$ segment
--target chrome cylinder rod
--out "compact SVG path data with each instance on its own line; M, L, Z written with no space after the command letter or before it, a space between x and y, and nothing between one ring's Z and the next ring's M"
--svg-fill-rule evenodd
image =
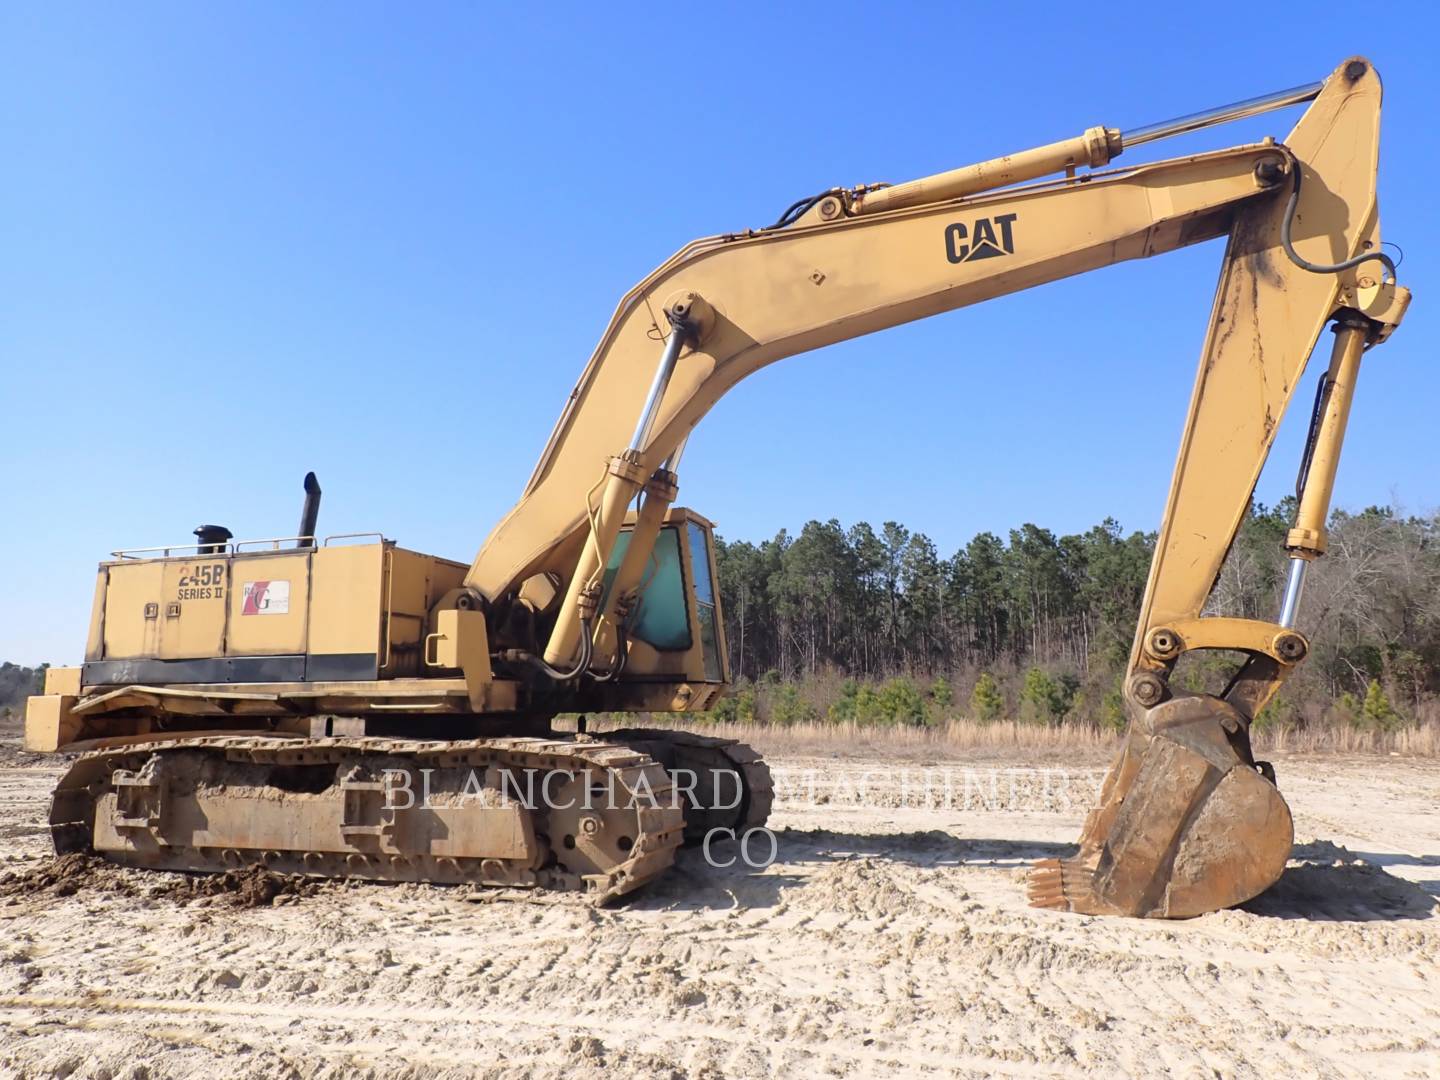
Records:
M1121 138L1125 149L1145 143L1183 134L1218 124L1239 120L1292 105L1310 101L1317 97L1325 83L1320 81L1249 99L1123 132Z
M1291 560L1278 622L1285 629L1294 629L1298 618L1298 610L1302 598L1306 573L1309 560L1292 556Z
M679 327L672 327L642 410L630 443L630 449L640 451L649 438L669 382L674 370L686 336Z
M673 473L677 473L679 464L687 444L688 440L688 435L680 441L680 442L665 461L663 468Z

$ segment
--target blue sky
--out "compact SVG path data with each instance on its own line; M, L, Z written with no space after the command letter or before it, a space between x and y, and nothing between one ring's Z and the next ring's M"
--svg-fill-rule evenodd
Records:
M380 530L407 546L467 561L522 488L573 383L623 291L690 238L769 223L791 200L831 185L899 181L1078 133L1094 123L1127 128L1320 78L1353 51L1374 59L1387 85L1380 186L1385 237L1406 249L1400 277L1417 295L1405 327L1366 362L1336 494L1340 506L1393 500L1418 511L1440 504L1434 438L1440 371L1434 360L1435 195L1438 18L1430 5L1391 4L1379 19L1342 4L1200 5L1190 17L1167 5L527 5L248 4L6 5L0 15L0 360L5 398L0 460L0 659L79 661L97 561L113 548L182 541L199 522L221 522L243 537L293 533L306 469L317 470L325 490L321 532ZM1073 532L1113 514L1128 528L1156 527L1221 256L1221 242L1114 268L773 365L728 395L696 433L684 459L681 500L717 520L724 536L758 540L813 517L899 521L930 534L947 555L980 529L1003 532L1026 521ZM1286 133L1298 110L1138 149L1125 163ZM1305 408L1290 416L1259 493L1271 502L1292 486Z

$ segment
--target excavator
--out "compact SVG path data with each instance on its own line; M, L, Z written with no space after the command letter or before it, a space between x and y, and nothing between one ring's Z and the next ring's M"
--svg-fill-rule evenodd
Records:
M247 542L217 524L196 529L194 544L117 551L99 567L83 665L48 670L43 693L28 700L25 735L29 749L76 755L55 789L50 817L54 847L140 868L207 873L257 865L280 873L578 891L604 903L662 875L686 840L764 825L774 796L770 770L751 747L675 728L587 731L587 714L708 711L726 692L730 674L710 521L676 503L679 461L690 432L727 389L781 358L1110 265L1225 237L1223 262L1123 687L1129 729L1072 857L1036 863L1027 880L1032 905L1093 915L1184 918L1246 902L1279 879L1293 846L1293 822L1272 766L1252 754L1251 722L1310 651L1298 620L1307 567L1326 552L1326 517L1362 357L1398 327L1410 299L1381 243L1376 197L1381 81L1368 60L1349 58L1322 81L1130 131L1097 125L1072 138L908 182L828 189L792 203L773 225L692 241L624 295L568 400L522 495L468 564L404 549L382 534L316 535L320 487L310 475L298 535ZM1207 612L1207 602L1280 425L1325 327L1335 335L1309 418L1283 600L1275 622ZM1111 164L1147 143L1302 103L1306 108L1287 137L1145 163ZM1193 693L1171 679L1183 656L1217 650L1239 658L1219 693ZM580 716L574 732L556 727L561 716Z

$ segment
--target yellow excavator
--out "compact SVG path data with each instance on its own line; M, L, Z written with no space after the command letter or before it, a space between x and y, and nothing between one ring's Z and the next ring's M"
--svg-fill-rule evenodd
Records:
M690 430L737 381L780 358L1112 264L1226 237L1225 255L1124 685L1130 729L1073 858L1037 864L1028 881L1032 904L1092 914L1185 917L1244 902L1280 877L1293 843L1292 819L1271 767L1251 754L1250 723L1310 648L1296 621L1307 566L1326 551L1325 519L1362 355L1397 327L1410 300L1381 245L1376 198L1381 81L1370 63L1355 57L1320 82L1132 131L1093 126L1080 136L906 183L828 189L793 203L772 226L693 241L625 294L568 401L522 496L468 565L404 549L379 534L316 536L320 488L310 475L298 536L245 542L221 526L201 526L192 545L118 551L100 565L83 667L52 669L26 713L30 749L79 754L56 788L50 820L57 852L89 852L128 866L204 872L257 864L287 873L581 890L602 901L633 890L666 870L685 838L764 824L773 797L769 771L756 752L733 741L666 729L563 733L551 726L557 714L706 711L725 693L729 675L710 522L675 504L680 457ZM1282 419L1325 326L1336 335L1309 419L1283 605L1274 622L1205 614L1206 604ZM1308 106L1287 138L1108 169L1115 157L1155 140L1305 102ZM1244 657L1219 695L1188 693L1169 679L1179 659L1198 650L1228 650Z

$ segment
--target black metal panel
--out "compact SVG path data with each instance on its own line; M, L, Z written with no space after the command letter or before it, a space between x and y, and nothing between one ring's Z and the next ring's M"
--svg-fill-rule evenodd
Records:
M87 663L82 668L82 681L83 685L115 684L223 683L231 681L229 662L226 658L204 658L187 660L165 660L143 659L102 661Z
M377 656L373 654L341 654L308 657L301 655L159 660L149 659L96 661L83 664L82 681L86 686L138 684L161 685L195 683L262 683L320 681L349 681L375 679L377 672Z
M310 654L307 659L305 678L309 681L354 681L373 680L378 677L378 655L371 653L356 654Z
M225 661L229 666L229 674L225 681L236 683L296 682L305 680L305 656L238 657L229 658Z

